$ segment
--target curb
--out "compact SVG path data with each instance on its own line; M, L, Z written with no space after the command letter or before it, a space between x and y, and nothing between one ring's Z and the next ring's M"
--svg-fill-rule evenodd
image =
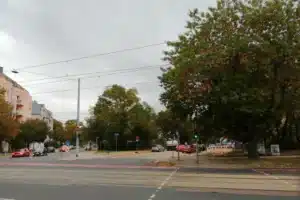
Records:
M259 170L263 171L274 172L278 171L289 172L300 172L300 168L253 168L254 170L258 170L259 172Z
M27 166L34 167L62 167L81 168L85 168L104 169L175 169L177 168L173 166L173 167L151 166L143 166L125 165L103 165L79 164L70 164L44 163L16 163L2 162L1 164L0 162L0 166L20 166L29 167Z

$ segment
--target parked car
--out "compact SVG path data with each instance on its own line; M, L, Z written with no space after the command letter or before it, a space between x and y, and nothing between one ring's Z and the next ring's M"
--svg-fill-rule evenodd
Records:
M63 147L60 147L59 151L62 152L69 152L69 147L65 145L61 146Z
M176 151L178 151L184 153L192 153L196 152L196 145L178 145L176 149Z
M49 146L45 149L47 149L47 153L54 153L55 152L55 148L53 146Z
M161 145L153 145L152 148L152 152L161 152L165 151L165 148Z
M186 148L185 148L183 153L195 153L196 151L196 145L192 144L193 145L187 145Z
M184 147L186 146L181 144L176 147L176 151L183 152L186 147Z
M178 142L179 141L170 139L166 142L167 150L168 151L176 150L176 146L178 146Z
M72 150L76 149L76 146L72 145L67 146L69 147L69 150Z
M34 154L32 155L36 157L39 156L47 156L47 150L45 147L43 151L35 151L31 154Z
M92 145L87 144L86 146L85 144L84 150L87 151L91 151L92 149Z
M20 149L16 151L12 152L12 158L19 157L29 157L31 155L31 151L27 148L22 148L24 149Z

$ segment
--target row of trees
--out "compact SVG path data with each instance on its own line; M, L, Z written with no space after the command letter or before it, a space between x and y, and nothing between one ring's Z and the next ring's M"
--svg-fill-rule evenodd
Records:
M249 157L257 157L256 149L257 143L263 140L267 143L280 143L282 147L289 148L299 147L300 137L300 122L299 118L300 104L300 8L299 1L287 0L276 0L272 1L262 0L219 0L216 7L209 8L207 12L201 13L196 9L189 12L189 19L186 26L186 32L180 35L177 41L168 42L169 50L165 52L165 59L173 66L163 69L163 73L160 79L164 91L161 95L161 100L168 109L163 115L170 115L166 119L172 119L174 126L164 128L168 130L173 127L185 134L192 121L192 129L205 139L210 139L225 136L248 144Z
M118 85L113 85L105 90L98 100L94 107L91 108L90 115L86 120L86 125L80 124L83 127L80 136L81 143L90 140L95 141L97 137L99 142L104 140L111 148L115 148L115 133L118 133L118 146L122 149L136 148L136 137L140 137L139 148L148 148L157 137L160 130L157 124L157 116L152 107L139 99L137 90L132 88L128 89ZM12 106L5 101L5 91L1 89L0 102L0 110L1 114L0 123L0 141L5 140L11 142L13 148L19 148L24 147L34 141L43 141L49 136L53 141L62 143L68 140L75 145L76 136L75 131L77 127L76 120L67 120L64 124L54 119L53 129L52 132L44 121L36 119L30 119L22 123L18 123L12 113Z
M18 123L18 122L12 112L12 107L9 103L5 101L5 90L0 88L0 141L6 140L11 142L13 148L19 148L24 147L30 143L34 141L44 141L49 136L53 141L62 143L68 140L74 141L74 135L76 127L76 120L69 120L65 122L65 124L61 123L60 121L54 120L53 128L50 132L50 130L46 123L42 120L34 119L30 119L22 123Z

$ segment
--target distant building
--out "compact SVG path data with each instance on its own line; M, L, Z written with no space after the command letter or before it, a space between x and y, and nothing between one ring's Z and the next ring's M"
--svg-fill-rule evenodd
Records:
M46 122L50 130L53 130L53 116L52 112L47 109L46 109L44 104L40 104L35 101L33 101L32 104L32 118L34 119L38 119L42 120Z
M6 90L5 97L6 101L12 105L13 106L13 110L12 114L19 122L23 122L30 118L31 118L32 108L32 98L28 91L25 89L15 81L3 73L3 67L0 67L0 88L2 88Z

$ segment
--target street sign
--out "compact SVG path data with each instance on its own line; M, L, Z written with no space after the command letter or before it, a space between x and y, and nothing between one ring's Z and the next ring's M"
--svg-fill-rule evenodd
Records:
M70 146L70 141L68 139L66 142L67 147L68 146Z
M136 140L137 142L141 139L140 138L139 136L136 136Z
M117 137L119 136L119 133L115 133L114 136Z

